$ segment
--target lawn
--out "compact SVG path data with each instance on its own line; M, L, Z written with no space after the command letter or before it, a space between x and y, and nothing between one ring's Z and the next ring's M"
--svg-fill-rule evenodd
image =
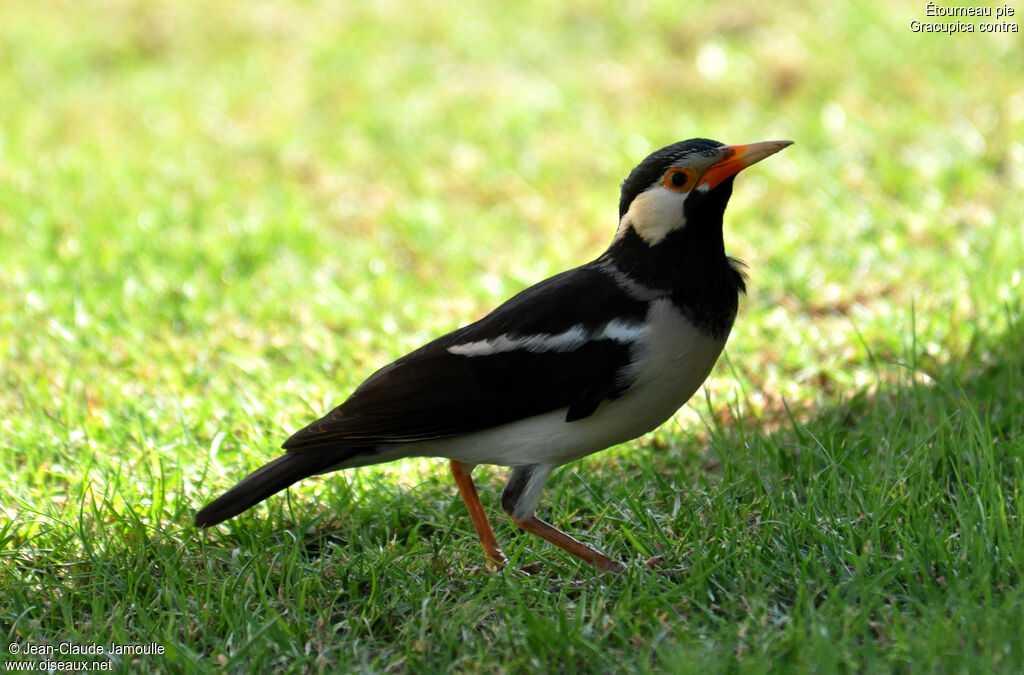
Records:
M1024 224L1024 42L1019 33L914 33L909 22L927 20L924 2L553 3L223 2L115 0L99 3L1 1L0 41L0 628L6 665L73 660L130 671L777 672L1019 672L1024 666ZM275 454L287 435L339 402L375 368L484 313L521 288L601 254L615 232L619 182L649 151L693 135L734 143L790 138L796 145L740 175L726 218L726 248L749 265L750 283L727 349L704 389L661 430L555 471L540 514L630 566L622 576L605 576L509 523L499 512L504 468L478 468L480 492L513 568L485 572L480 545L442 460L411 460L309 480L209 532L190 526L195 510ZM99 645L153 653L61 655Z

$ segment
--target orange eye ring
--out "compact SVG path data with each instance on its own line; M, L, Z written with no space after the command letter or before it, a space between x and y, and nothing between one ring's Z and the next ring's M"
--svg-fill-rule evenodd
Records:
M689 169L677 168L673 168L666 173L662 182L663 186L671 190L679 192L685 192L691 189L696 179L695 173Z

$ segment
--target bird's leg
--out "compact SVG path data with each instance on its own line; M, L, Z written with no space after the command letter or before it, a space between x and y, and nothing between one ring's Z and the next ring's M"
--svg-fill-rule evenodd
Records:
M522 529L535 534L602 570L619 573L625 569L623 565L613 560L597 550L565 533L535 516L531 516L525 519L520 519L514 516L510 516L515 524Z
M474 467L452 459L450 465L454 479L469 513L488 560L495 567L501 569L508 561L498 543L479 498L476 488L471 476L471 472Z
M579 541L537 517L535 514L541 491L548 476L554 467L543 465L524 465L515 467L502 494L502 507L516 525L524 530L535 534L602 570L620 572L624 570L624 566L584 543Z

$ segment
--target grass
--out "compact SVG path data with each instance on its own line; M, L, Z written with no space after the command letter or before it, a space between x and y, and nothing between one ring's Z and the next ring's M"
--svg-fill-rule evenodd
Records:
M15 645L159 644L164 654L110 657L115 667L157 671L782 671L1018 672L1024 664L1021 491L1024 483L1024 325L1021 321L1024 232L1024 54L1018 34L913 34L907 25L925 11L916 3L672 4L513 3L412 8L400 3L4 2L0 42L0 460L0 634ZM312 480L209 533L190 527L193 510L269 457L289 432L338 402L371 371L432 337L480 315L516 290L600 253L614 230L618 182L650 149L698 134L734 143L790 137L797 144L739 177L726 222L729 251L750 264L752 280L726 353L703 393L658 432L556 471L544 496L547 517L631 566L621 577L603 577L497 517L503 470L478 470L480 489L508 555L533 575L484 573L472 526L440 461L410 461ZM8 664L40 659L5 651Z

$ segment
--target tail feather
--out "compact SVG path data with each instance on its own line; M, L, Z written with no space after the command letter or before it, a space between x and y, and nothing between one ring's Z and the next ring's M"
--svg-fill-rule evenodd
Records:
M306 453L286 454L272 461L253 472L225 493L203 508L196 514L194 523L198 527L206 527L215 525L237 515L300 480L315 474L324 472L344 460L345 456L330 452L312 452Z

